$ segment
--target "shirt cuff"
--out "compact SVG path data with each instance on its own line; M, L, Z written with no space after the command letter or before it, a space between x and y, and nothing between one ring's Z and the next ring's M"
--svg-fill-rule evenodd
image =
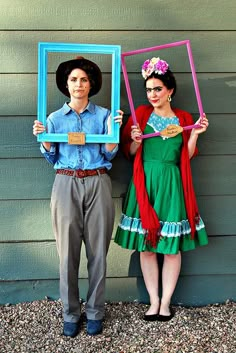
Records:
M54 155L56 152L56 146L53 144L52 143L49 151L45 149L45 148L41 142L40 149L41 153L45 155L47 154L48 155L52 155L50 154Z
M103 152L108 160L112 159L116 154L118 150L118 143L112 151L107 151L106 146L105 148L105 143L103 146Z

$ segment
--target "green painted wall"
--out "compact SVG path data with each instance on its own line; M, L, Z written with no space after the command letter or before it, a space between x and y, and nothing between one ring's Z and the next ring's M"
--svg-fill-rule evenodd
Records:
M226 0L227 6L222 6L222 1L216 0L203 1L183 0L132 0L128 1L94 0L45 1L13 0L9 3L1 0L0 23L0 95L1 99L0 110L0 273L0 304L40 299L45 297L58 298L58 258L51 226L49 202L54 173L51 166L41 157L38 144L32 133L32 126L37 110L37 42L60 42L106 44L120 44L123 52L188 39L190 40L204 109L210 121L210 128L199 140L200 155L192 163L194 182L200 210L209 234L209 246L184 254L181 276L172 301L185 305L203 305L236 298L236 268L235 261L236 239L236 114L236 65L234 60L236 53L236 4L234 0ZM146 302L148 298L142 279L137 253L121 249L112 241L108 257L107 288L107 300L120 301L140 300ZM185 46L164 50L160 54L170 63L176 74L178 90L175 100L175 105L187 110L197 119L198 111L187 54ZM122 202L131 174L131 164L119 153L115 160L111 174L113 185L113 196L116 209L116 226L121 212ZM146 58L146 54L129 57L126 61L132 93L136 106L145 102L140 77L140 64ZM61 53L57 55L49 54L48 93L48 112L55 110L62 104L63 98L55 86L55 69L60 61L71 56ZM111 75L109 61L98 55L92 57L102 69L104 82L102 90L93 102L109 107L110 83ZM80 276L82 298L86 297L87 283L86 260L83 252ZM130 112L122 74L121 71L121 107L127 116Z

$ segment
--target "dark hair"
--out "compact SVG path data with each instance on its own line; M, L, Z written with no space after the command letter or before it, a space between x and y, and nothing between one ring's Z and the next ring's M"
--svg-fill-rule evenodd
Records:
M172 98L175 94L177 89L177 86L176 81L174 75L170 69L168 69L165 74L160 74L153 72L150 76L149 75L145 81L145 85L146 87L146 82L151 78L155 78L161 80L163 83L167 88L168 89L173 89Z

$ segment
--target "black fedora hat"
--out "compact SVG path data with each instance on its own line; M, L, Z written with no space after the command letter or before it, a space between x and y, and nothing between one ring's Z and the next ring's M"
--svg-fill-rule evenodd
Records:
M98 93L101 88L102 84L102 76L101 71L97 65L93 62L81 56L79 56L74 59L67 61L61 63L58 67L56 71L56 83L58 88L62 93L68 97L70 97L70 95L67 87L67 83L68 77L72 70L78 68L86 72L88 76L91 86L89 94L89 98L90 97Z

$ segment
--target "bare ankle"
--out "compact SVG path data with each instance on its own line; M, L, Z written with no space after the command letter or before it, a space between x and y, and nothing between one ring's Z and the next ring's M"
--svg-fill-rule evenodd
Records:
M169 315L170 313L170 302L169 300L165 301L161 300L160 307L160 314L163 315Z

